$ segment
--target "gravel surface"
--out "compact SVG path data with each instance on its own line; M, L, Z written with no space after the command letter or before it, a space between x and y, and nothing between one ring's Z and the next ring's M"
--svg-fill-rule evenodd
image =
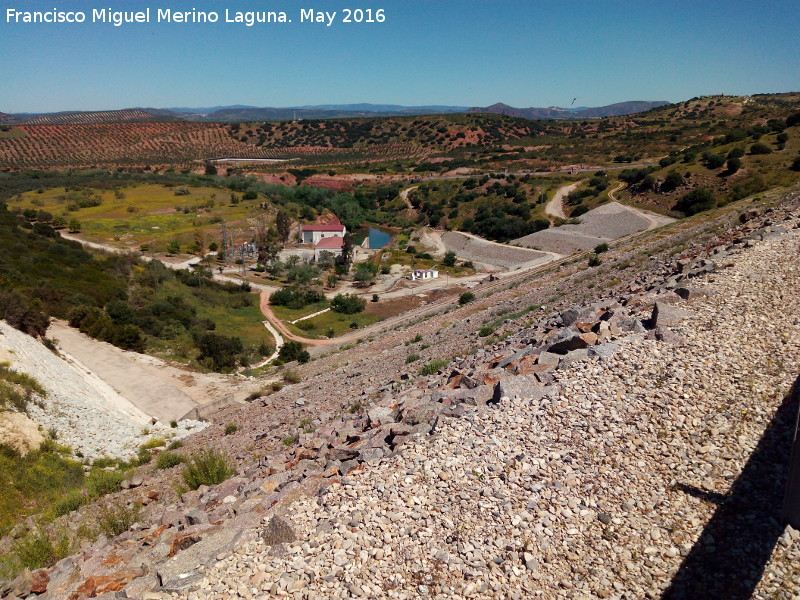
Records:
M208 569L199 590L183 594L189 599L258 598L273 595L301 598L658 598L746 598L793 598L800 594L800 533L758 512L759 502L770 493L770 464L759 466L762 486L756 485L753 451L769 441L771 421L786 429L784 397L800 369L800 317L787 307L800 306L800 236L796 228L727 257L726 267L696 284L702 291L680 306L668 343L636 334L618 340L620 350L610 358L585 361L556 372L553 386L530 388L530 393L514 399L504 397L497 408L478 408L460 420L441 420L434 435L409 442L399 453L344 479L321 496L294 502L284 515L298 537L279 551L260 540L249 542ZM752 573L754 557L763 557L764 574ZM729 511L725 506L738 503L751 512ZM705 551L707 562L691 559Z
M536 261L542 261L546 259L551 259L550 255L525 248L517 248L503 244L495 243L454 232L449 232L442 235L442 240L447 250L453 250L462 259L508 267L513 267Z
M94 597L109 589L130 598L491 598L650 598L791 599L800 595L800 532L780 525L778 513L796 407L784 398L800 368L800 265L800 194L793 192L780 199L745 203L627 240L605 253L598 268L579 260L510 281L473 302L296 367L304 381L260 398L185 441L183 453L216 446L237 462L237 476L218 485L179 495L173 489L181 467L159 471L148 467L112 500L146 504L146 520L113 540L101 539L51 569L21 576L0 590L44 590L38 579L51 578L43 598ZM451 361L434 375L422 375L419 369L434 357ZM74 531L90 516L86 506L66 518ZM239 425L234 434L225 435L225 422Z
M654 226L665 225L674 220L658 215L646 215L639 211L615 202L610 202L594 209L579 218L580 223L576 225L566 225L537 232L512 241L515 244L565 254L590 250L600 243L609 242Z

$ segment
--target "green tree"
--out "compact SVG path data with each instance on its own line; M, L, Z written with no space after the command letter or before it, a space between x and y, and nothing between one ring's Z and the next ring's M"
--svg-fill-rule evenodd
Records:
M307 363L310 359L310 354L304 349L304 345L302 343L295 341L287 341L281 348L279 352L279 360L285 363L296 360L300 363Z
M727 169L728 173L733 174L737 172L741 167L742 163L741 159L737 157L733 157L728 159L727 164Z
M661 187L662 191L667 192L673 191L679 187L684 184L684 180L681 174L676 171L670 171L667 175Z
M457 256L454 251L450 250L445 253L443 260L443 264L448 267L452 267L455 266Z
M762 143L756 143L751 146L750 151L750 155L760 155L769 154L773 151L766 144Z
M355 314L363 311L366 306L366 302L363 298L350 294L337 294L331 302L331 309L332 311L344 314Z
M237 337L230 337L208 332L200 337L197 342L197 346L200 351L198 361L210 365L213 370L221 372L231 371L235 368L237 360L237 355L243 351L243 345L241 339Z
M800 156L799 156L794 159L792 164L790 168L795 171L796 171L800 172Z
M180 244L177 240L173 240L171 241L170 241L167 247L167 253L170 254L176 254L180 253Z
M722 167L725 163L725 158L718 154L709 151L703 152L702 158L704 165L709 169L714 170Z
M79 233L81 230L81 222L76 219L71 219L67 225L69 233Z
M377 268L374 264L370 263L359 263L356 267L356 271L354 277L356 281L363 283L372 281L377 272Z
M211 162L206 162L205 167L205 174L210 176L214 176L218 174L217 167Z
M708 188L698 188L682 196L675 205L675 209L689 216L696 214L700 212L717 207L717 201L713 193Z
M347 232L344 236L343 241L341 257L342 262L346 265L348 265L352 262L353 256L353 242L351 233Z
M291 230L291 219L288 214L284 209L280 209L277 214L275 225L278 239L279 239L282 245L285 245L289 238Z

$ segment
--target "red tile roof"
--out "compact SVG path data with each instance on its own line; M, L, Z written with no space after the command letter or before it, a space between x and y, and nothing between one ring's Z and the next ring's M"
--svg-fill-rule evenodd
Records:
M305 231L314 232L314 231L323 232L342 231L344 230L344 226L340 224L328 224L324 225L305 225L301 227L301 231Z
M342 249L344 241L342 237L336 236L329 237L323 238L315 245L315 248L320 249Z

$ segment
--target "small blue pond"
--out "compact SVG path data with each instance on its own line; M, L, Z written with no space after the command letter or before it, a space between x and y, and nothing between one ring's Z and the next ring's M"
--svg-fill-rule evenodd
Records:
M383 249L391 240L391 235L388 233L378 228L370 227L369 230L369 249Z

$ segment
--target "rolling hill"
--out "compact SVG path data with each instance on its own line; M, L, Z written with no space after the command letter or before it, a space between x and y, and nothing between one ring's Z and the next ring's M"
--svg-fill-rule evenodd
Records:
M647 111L653 108L664 106L670 104L665 101L628 101L600 107L572 109L559 107L537 108L515 108L502 103L498 103L488 107L476 107L468 109L467 113L491 113L529 119L575 119L600 118L616 116L623 116Z

